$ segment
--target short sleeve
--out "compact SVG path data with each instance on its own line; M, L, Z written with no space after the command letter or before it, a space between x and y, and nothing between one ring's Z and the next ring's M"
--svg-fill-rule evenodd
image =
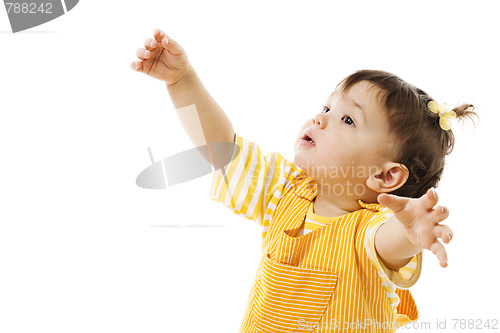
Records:
M360 201L359 204L366 209L364 215L363 220L360 226L360 236L357 242L359 248L368 258L369 262L380 279L381 285L391 306L396 310L399 322L416 320L418 316L417 308L410 293L407 289L415 283L420 276L420 272L422 268L422 253L415 255L408 264L397 271L390 269L384 265L375 248L375 235L379 227L394 215L392 211L378 204L366 204Z
M236 134L235 143L239 148L234 151L231 161L226 167L215 171L213 175L210 192L211 199L218 202L231 209L235 213L253 221L266 228L266 221L265 216L274 211L278 202L296 177L304 172L293 163L285 159L281 154L274 152L267 155L263 154L258 144L251 142ZM239 149L239 153L235 155Z
M406 289L413 285L418 279L420 275L422 262L422 253L415 255L407 265L399 269L399 271L392 270L386 267L377 253L375 247L375 234L380 226L393 216L392 211L387 208L377 205L379 207L379 211L368 221L365 242L365 249L372 263L381 274L383 279L386 282L395 284L399 288Z

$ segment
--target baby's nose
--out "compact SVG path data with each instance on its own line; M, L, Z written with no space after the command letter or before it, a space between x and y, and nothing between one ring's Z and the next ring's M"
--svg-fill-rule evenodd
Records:
M317 114L313 119L313 123L318 125L321 128L325 126L326 125L326 121L325 114L321 113L319 114Z

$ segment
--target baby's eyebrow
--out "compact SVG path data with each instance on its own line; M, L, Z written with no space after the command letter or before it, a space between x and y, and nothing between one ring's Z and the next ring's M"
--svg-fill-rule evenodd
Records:
M354 105L360 109L364 112L365 112L364 108L359 104L361 103L359 103L355 100L353 98L352 102L353 100Z
M352 99L353 102L356 107L362 111L361 113L364 119L365 123L367 122L366 113L365 109L359 104L356 100Z

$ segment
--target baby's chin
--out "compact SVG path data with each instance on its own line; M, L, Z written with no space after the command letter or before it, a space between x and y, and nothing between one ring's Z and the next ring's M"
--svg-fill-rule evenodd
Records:
M298 167L305 171L307 174L311 175L313 170L313 162L301 156L294 155L294 164Z
M295 154L294 157L293 161L296 166L301 168L302 169L306 171L307 161L300 157Z

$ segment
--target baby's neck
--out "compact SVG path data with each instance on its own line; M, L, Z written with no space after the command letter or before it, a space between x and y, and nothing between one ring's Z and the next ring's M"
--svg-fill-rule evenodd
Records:
M329 217L335 217L350 213L356 210L361 208L357 202L343 202L342 200L338 200L338 202L332 202L331 198L326 197L317 195L314 200L314 204L313 209L315 214L322 216Z

